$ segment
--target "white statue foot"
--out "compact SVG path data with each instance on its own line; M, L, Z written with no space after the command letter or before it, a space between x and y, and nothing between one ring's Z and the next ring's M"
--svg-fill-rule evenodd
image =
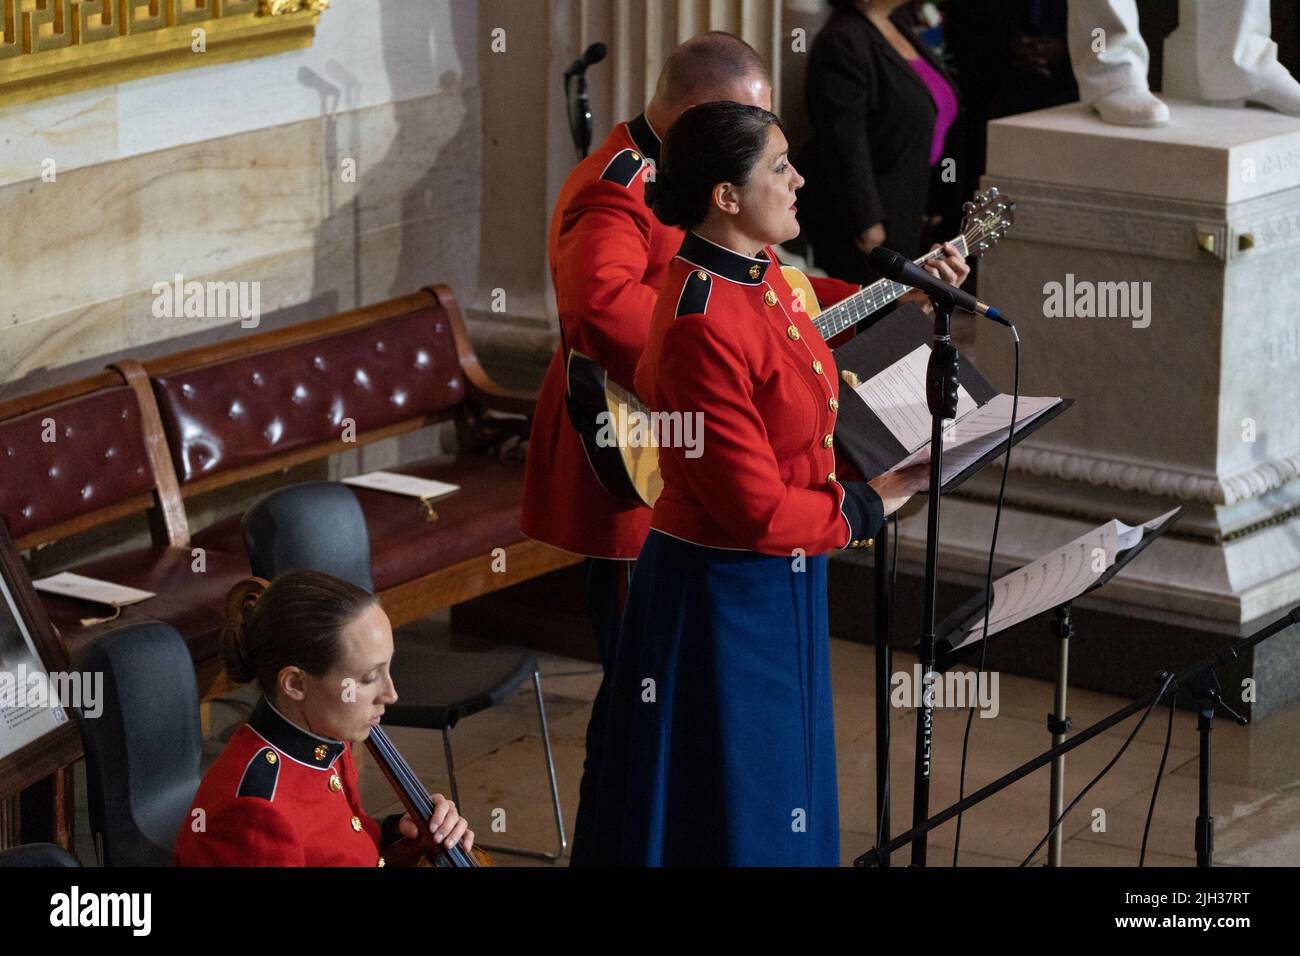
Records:
M1117 125L1150 127L1166 125L1170 119L1167 105L1145 89L1122 89L1103 96L1092 103L1092 108L1098 112L1104 121Z
M1258 103L1280 112L1294 116L1300 116L1300 83L1283 68L1275 72L1266 86L1261 90L1246 97L1249 102Z

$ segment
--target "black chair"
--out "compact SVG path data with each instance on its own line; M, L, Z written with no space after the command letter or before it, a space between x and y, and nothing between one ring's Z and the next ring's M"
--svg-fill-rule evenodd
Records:
M73 854L59 846L47 843L36 843L23 845L0 851L0 867L80 867L80 863Z
M171 626L160 622L142 622L111 630L86 648L77 661L78 671L104 674L102 713L95 717L83 711L79 723L86 760L89 813L99 859L104 866L172 866L174 842L188 814L201 778L202 733L194 666L185 642Z
M441 731L452 800L460 805L450 732L459 720L504 702L531 676L536 701L558 836L558 848L555 853L482 843L486 849L553 861L560 859L567 845L538 664L534 655L518 651L445 652L434 649L414 627L399 627L394 632L395 651L391 671L400 699L385 709L386 724ZM361 506L348 485L332 482L308 482L277 489L260 498L244 515L241 528L253 573L269 580L288 571L302 569L323 572L373 591L369 536Z

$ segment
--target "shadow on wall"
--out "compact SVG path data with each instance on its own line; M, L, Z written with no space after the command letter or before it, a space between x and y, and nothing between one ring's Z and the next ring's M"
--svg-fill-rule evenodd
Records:
M365 79L337 60L327 61L324 77L304 67L298 81L319 93L322 118L322 220L315 236L312 302L334 298L339 312L410 293L431 282L445 282L465 296L476 286L478 243L468 224L476 230L479 213L479 154L477 86L467 86L460 74L448 68L438 78L438 94L428 96L429 78L438 67L434 56L436 33L448 22L453 35L451 46L463 56L477 57L477 16L472 2L457 0L451 3L380 3L384 63L392 100L391 108L358 109ZM383 157L371 158L367 152L374 141L392 138Z

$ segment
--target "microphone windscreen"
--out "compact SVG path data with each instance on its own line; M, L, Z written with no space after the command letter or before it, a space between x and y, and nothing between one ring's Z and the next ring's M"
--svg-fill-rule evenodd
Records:
M900 275L907 260L900 254L883 246L876 246L868 255L868 259L871 266L883 275L890 278L896 278Z
M608 53L607 46L603 43L597 42L590 45L585 52L583 58L587 66L595 65L604 59Z

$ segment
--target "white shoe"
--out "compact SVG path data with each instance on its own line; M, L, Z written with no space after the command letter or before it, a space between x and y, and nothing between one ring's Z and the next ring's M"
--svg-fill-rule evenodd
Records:
M1246 101L1264 105L1282 113L1294 116L1300 116L1300 83L1283 68L1274 73L1269 84L1259 91L1248 96Z
M1165 126L1169 120L1168 106L1147 90L1138 88L1116 90L1091 103L1093 109L1098 112L1104 121L1118 125L1145 127Z

